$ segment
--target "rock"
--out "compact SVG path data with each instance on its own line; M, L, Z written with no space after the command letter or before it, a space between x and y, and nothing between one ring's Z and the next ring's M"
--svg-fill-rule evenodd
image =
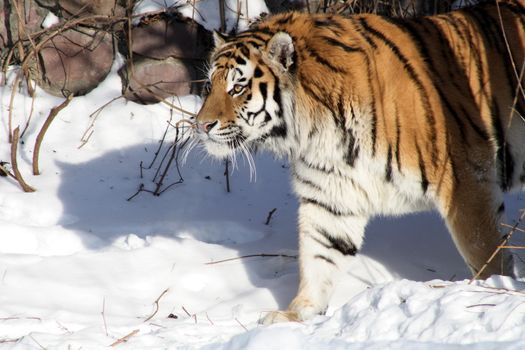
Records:
M41 30L41 25L49 10L42 8L33 0L16 1L17 6L16 8L12 0L0 0L0 48L10 47L21 38L26 39L28 34ZM20 17L17 11L17 8L20 13ZM22 23L20 20L22 18Z
M191 82L201 78L198 73L202 71L212 45L212 36L210 32L192 20L177 16L169 15L143 19L141 23L132 29L131 49L133 53L134 76L130 64L119 72L123 81L123 94L127 99L144 104L155 103L172 95L185 95L199 92L200 88L199 84ZM143 86L150 86L149 91Z
M43 7L47 8L57 15L66 19L75 16L102 15L116 15L121 16L125 14L125 10L123 6L121 6L122 1L118 0L35 0Z
M38 85L51 94L58 96L66 96L70 93L77 95L82 95L92 90L107 76L113 63L114 55L112 35L106 31L83 28L79 29L68 29L61 34L56 36L43 46L38 55L38 64L33 60L30 67L31 77L36 80Z
M208 53L212 45L212 34L200 25L189 19L185 19L181 17L173 17L171 18L162 18L155 21L150 21L133 28L132 33L132 49L133 53L146 57L158 59L164 59L168 57L203 60L207 58Z
M195 79L196 73L195 69L192 65L172 57L169 57L163 60L159 60L148 58L142 58L133 61L133 70L130 65L122 68L119 72L123 82L123 94L126 99L143 104L157 103L161 100L174 95L186 95L195 92L196 86L191 81Z

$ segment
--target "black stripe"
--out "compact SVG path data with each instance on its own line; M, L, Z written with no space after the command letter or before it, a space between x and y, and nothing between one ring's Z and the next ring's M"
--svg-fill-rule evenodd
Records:
M322 167L317 164L313 164L309 162L302 156L300 156L299 159L300 163L301 162L309 168L328 174L332 174L334 171L334 169L332 168L328 168Z
M498 104L494 101L492 113L491 112L493 133L497 146L497 151L496 156L497 160L497 164L500 186L504 191L508 191L512 186L512 176L514 169L514 162L510 150L510 145L505 140L503 128L500 121L501 119Z
M332 71L336 73L345 73L346 71L345 69L337 67L330 62L324 58L317 52L311 48L306 46L304 49L308 54L311 58L312 58L318 63L326 67Z
M334 266L336 265L335 262L331 259L323 255L320 255L318 254L314 256L314 258L319 259L325 261L330 264L334 265Z
M355 256L357 252L357 249L350 239L344 239L340 237L335 237L327 232L326 230L320 228L316 228L316 231L320 233L323 237L327 239L330 245L330 248L339 251L343 255L348 255Z
M372 157L374 157L376 152L377 130L377 119L378 121L376 106L376 99L372 97L371 102L371 116L370 125L371 129L372 151ZM365 55L365 62L367 67L368 87L369 92L370 96L374 96L374 91L372 81L372 70L370 65L370 61L369 57Z
M390 182L392 181L392 146L389 144L388 148L386 164L385 169L385 181Z
M348 136L348 145L346 153L345 158L346 163L350 166L354 166L356 159L358 158L360 149L358 144L356 144L356 140L351 130L347 130Z
M285 123L282 123L282 124L275 126L267 133L265 137L275 137L286 138L287 134L287 128Z
M345 31L345 27L344 27L338 22L331 17L327 17L323 18L319 18L314 20L314 26L319 27L327 27L327 29L329 29L333 31L334 28L330 28L331 27L335 27L335 29L342 31Z
M368 34L368 32L362 28L362 23L359 23L360 25L357 24L355 20L353 21L355 30L358 32L369 45L372 49L377 49L377 45ZM355 18L350 17L349 19L353 20Z
M278 115L281 119L283 115L283 110L281 98L281 90L279 86L279 80L275 75L274 77L274 82L273 95L273 99L278 106L279 106Z
M334 115L335 115L335 113L330 104L319 96L322 96L321 92L319 92L319 95L313 90L311 86L307 85L310 80L312 80L306 77L301 75L299 80L301 85L307 94L309 95L317 101L319 102L326 108ZM318 88L316 85L312 85L317 89Z
M321 208L335 216L355 216L355 214L351 212L345 212L335 209L330 205L325 203L320 202L317 200L303 196L300 201L304 204L311 204L320 208Z
M416 140L416 148L418 159L419 166L421 179L421 185L423 193L426 193L428 188L429 183L427 177L425 165L422 156L420 148Z
M334 38L326 36L325 36L320 37L326 41L329 45L335 46L342 49L347 52L359 52L363 53L363 49L356 47L352 47L345 44L341 42Z
M266 83L261 82L260 84L259 82L259 88L264 101L266 104L267 96L267 88L268 84Z
M452 175L453 175L453 184L452 182L453 189L459 185L460 184L460 180L457 174L456 167L456 163L452 153L452 148L450 144L450 137L449 133L445 133L447 150L447 156L450 163Z
M284 15L280 18L275 21L276 24L281 25L294 22L293 21L293 12L291 12Z
M317 190L321 192L323 191L323 187L322 189L321 186L315 183L310 180L306 179L298 174L294 171L293 173L293 177L299 182L304 184Z
M256 67L254 71L254 78L259 78L263 76L263 71L259 68L261 67Z
M480 138L486 141L490 141L490 137L488 134L486 130L476 124L472 119L470 115L464 108L465 107L460 107L462 111L465 118L473 130L477 133Z
M231 58L233 53L232 50L227 50L229 51L222 52L217 54L213 59L215 61L219 60L220 58L225 57L229 59L230 58Z
M396 132L396 137L395 156L397 168L398 171L401 172L400 153L400 136L401 130L397 105L395 107L395 112Z
M498 207L497 212L498 214L502 214L505 210L505 205L504 203L500 203L502 204Z
M239 56L238 55L235 59L236 63L240 65L242 65L246 64L246 60L243 58Z

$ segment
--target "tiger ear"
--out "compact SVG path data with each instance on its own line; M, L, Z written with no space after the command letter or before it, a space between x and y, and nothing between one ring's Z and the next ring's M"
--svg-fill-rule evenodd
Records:
M214 30L213 32L213 36L214 44L216 48L221 46L225 44L228 38L227 36L219 32Z
M292 39L290 35L284 32L278 32L272 37L268 43L267 48L269 58L276 63L280 64L284 69L284 70L288 70L293 63L294 47Z

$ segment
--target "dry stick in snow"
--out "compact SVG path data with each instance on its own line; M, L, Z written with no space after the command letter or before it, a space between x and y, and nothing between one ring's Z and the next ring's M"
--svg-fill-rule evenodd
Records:
M276 212L277 208L273 208L268 214L267 218L265 222L265 225L269 225L269 224L274 213Z
M205 263L205 265L210 265L222 263L230 261L238 260L246 258L257 257L281 257L297 259L296 255L276 254L267 254L264 253L260 254L253 254L236 257L221 260L210 262Z
M22 188L24 192L33 192L36 190L26 183L23 178L18 168L17 157L17 148L19 140L19 126L13 132L13 137L11 147L11 163L15 178L18 182Z
M21 70L16 73L16 75L15 79L12 85L12 89L10 99L8 111L8 140L11 144L13 142L13 138L12 123L13 116L12 116L14 108L13 106L17 88L19 85L21 81Z
M250 331L246 328L248 327L245 327L236 317L235 320L246 332Z
M119 96L113 98L98 108L92 113L88 117L91 121L88 127L83 134L81 138L81 143L78 147L78 149L82 148L89 140L91 137L94 131L93 130L98 117L103 110L112 103L117 100L124 97L123 95L119 95Z
M131 196L126 201L130 201L142 192L147 192L157 196L159 196L174 185L182 183L184 180L180 171L179 166L178 159L180 151L186 144L187 140L183 141L179 146L179 135L181 124L186 123L190 124L190 128L195 128L195 123L187 119L182 119L175 124L176 134L174 142L167 150L162 158L152 181L156 184L155 190L146 189L144 183L140 184L139 189ZM174 182L162 189L163 182L170 168L171 164L175 160L176 165L179 176L179 181ZM154 158L149 167L143 168L141 165L141 169L150 169L156 161L165 139L168 130L166 129L156 152ZM170 156L166 165L164 164L169 154ZM168 127L173 124L168 123Z
M73 94L70 94L61 104L52 108L37 137L35 143L33 155L33 175L40 175L39 166L39 155L41 144L46 133L48 129L52 122L59 112L67 106L73 98Z
M153 318L157 313L159 309L159 302L162 297L169 291L169 288L168 288L164 290L154 302L155 308L154 312L148 317L143 321L146 322Z
M191 315L185 308L186 307L182 306L183 311L191 318L192 316L194 319L196 325L197 323L197 315L195 314Z
M187 317L192 317L192 316L183 305L182 307L183 311L189 316Z
M107 328L107 325L105 315L105 298L104 296L103 301L102 311L101 313L103 320L105 332L106 336L109 336Z
M472 278L469 282L469 284L470 284L479 277L490 263L502 249L507 246L513 234L516 230L520 224L521 222L525 217L525 209L520 216L517 221L512 227L509 232L505 235L500 245L497 247L489 258L481 268Z
M122 343L126 342L132 337L137 334L140 330L138 329L136 329L131 332L123 337L117 340L109 346L114 347Z
M513 228L517 231L524 233L525 233L525 230L518 227L514 228L514 227L515 226L511 225L505 223L501 223L501 227L502 226L513 229Z
M205 314L207 318L211 325L214 325L213 321L211 320L207 312L205 312Z
M224 175L226 178L226 189L229 194L231 190L230 184L229 169L229 161L227 158L225 161L225 170Z

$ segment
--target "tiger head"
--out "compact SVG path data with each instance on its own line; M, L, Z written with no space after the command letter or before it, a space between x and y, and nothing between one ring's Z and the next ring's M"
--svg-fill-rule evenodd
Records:
M291 113L287 113L292 105L292 98L287 92L292 82L291 68L293 67L294 47L290 35L280 32L263 39L244 34L231 38L215 33L215 48L212 54L208 80L204 88L204 103L197 116L197 135L210 155L220 158L231 156L237 149L246 150L261 144L274 145L286 138L288 131L286 120Z

